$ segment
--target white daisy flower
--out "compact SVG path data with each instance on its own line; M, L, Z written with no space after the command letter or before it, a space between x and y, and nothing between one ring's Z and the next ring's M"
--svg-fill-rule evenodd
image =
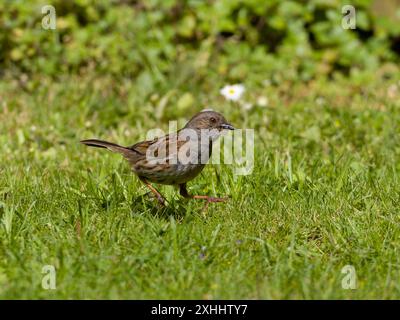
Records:
M235 84L233 85L227 85L223 87L220 91L221 94L228 100L234 101L238 101L242 96L245 91L245 89L244 85L240 84Z

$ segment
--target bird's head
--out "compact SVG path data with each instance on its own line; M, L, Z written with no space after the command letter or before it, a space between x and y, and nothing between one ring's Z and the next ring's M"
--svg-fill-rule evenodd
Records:
M223 129L234 130L234 127L229 123L227 121L222 114L211 110L205 110L198 113L186 124L185 128L196 129L202 129L209 130L216 129L221 132Z

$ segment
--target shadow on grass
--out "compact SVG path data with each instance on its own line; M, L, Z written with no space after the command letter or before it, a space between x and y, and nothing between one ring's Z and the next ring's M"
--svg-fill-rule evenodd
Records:
M163 219L169 220L170 216L172 216L177 220L183 220L187 215L188 210L187 207L187 203L183 200L178 200L168 201L165 206L161 206L158 202L156 198L153 197L151 193L147 193L132 198L131 207L132 213L137 212L148 212L153 215Z

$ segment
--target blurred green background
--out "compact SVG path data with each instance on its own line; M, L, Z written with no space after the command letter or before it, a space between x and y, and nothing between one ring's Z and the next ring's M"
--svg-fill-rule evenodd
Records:
M242 0L200 1L157 0L141 1L120 0L110 1L81 0L73 1L29 1L7 0L0 3L0 66L2 74L22 72L32 76L40 74L56 77L65 73L94 73L112 75L117 79L134 78L147 94L155 87L165 84L166 79L177 81L188 78L183 73L194 73L194 81L206 77L222 76L229 81L241 81L250 75L255 80L262 80L267 77L308 80L317 76L332 76L337 72L347 74L354 69L373 69L383 62L398 62L400 55L400 0L371 1L367 0L355 0L350 2L356 9L356 30L344 30L341 23L343 16L341 8L350 1L331 0L291 1L269 0ZM56 8L57 30L44 30L41 26L42 18L41 7L49 3Z

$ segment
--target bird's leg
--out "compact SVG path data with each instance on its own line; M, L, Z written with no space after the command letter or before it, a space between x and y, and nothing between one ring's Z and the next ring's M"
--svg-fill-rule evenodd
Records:
M165 202L166 202L165 198L162 196L160 192L144 179L143 178L139 179L145 184L156 197L159 202L162 206L165 206Z
M204 195L190 195L187 190L186 187L186 183L184 183L179 185L180 189L180 195L185 198L198 199L202 199L207 201L207 205L211 202L224 202L228 200L228 198L226 197L222 198L212 197Z

